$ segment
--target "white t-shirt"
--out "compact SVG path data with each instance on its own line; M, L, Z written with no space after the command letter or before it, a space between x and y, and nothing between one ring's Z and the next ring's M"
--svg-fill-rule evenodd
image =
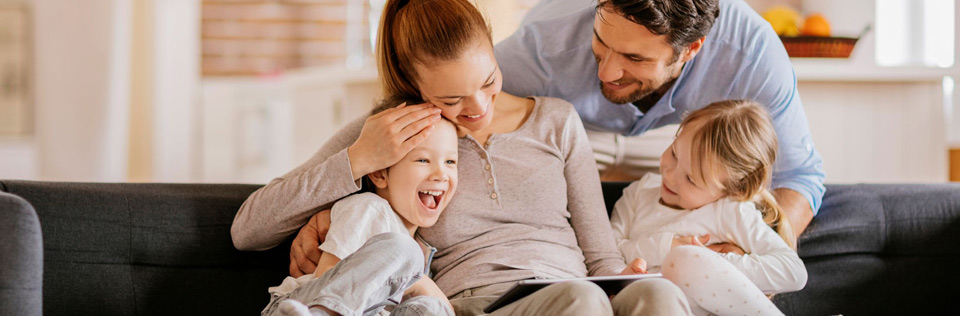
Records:
M393 211L388 201L373 193L363 193L349 196L335 203L331 210L331 225L324 241L319 247L322 251L335 255L341 260L355 252L368 240L374 236L383 233L392 232L410 235L409 231L404 224L400 216ZM268 292L275 296L284 295L315 278L314 273L309 273L296 278L287 276L280 285L268 288Z
M775 293L791 287L797 279L792 276L800 274L807 275L802 261L778 234L763 221L761 213L752 202L740 202L725 198L694 210L678 210L662 205L660 199L661 175L648 174L624 189L622 197L616 202L611 219L611 223L618 247L627 263L638 257L646 260L649 272L659 272L664 258L671 249L672 241L675 236L688 236L710 234L709 244L728 242L740 246L747 254L741 255L732 253L720 254L743 273L765 293Z
M341 260L356 251L368 240L374 236L383 233L391 232L411 235L401 217L393 211L388 201L373 193L363 193L349 196L335 203L331 210L331 225L324 241L319 247L324 252L335 255Z

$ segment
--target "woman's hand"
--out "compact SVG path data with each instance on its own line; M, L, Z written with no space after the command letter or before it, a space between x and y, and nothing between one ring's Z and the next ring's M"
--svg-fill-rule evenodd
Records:
M434 123L440 120L440 110L428 103L408 106L404 103L398 106L373 115L367 118L357 141L348 148L348 154L355 181L372 172L386 168L395 164L411 150L418 145L432 133Z
M330 210L325 210L316 214L309 219L306 225L302 227L291 246L289 271L291 276L296 277L315 272L321 255L319 248L319 244L325 239L325 235L329 230L331 221L330 218Z
M645 260L641 258L636 258L619 274L622 275L647 274L647 264Z
M672 244L671 248L679 246L687 245L704 246L704 244L708 242L710 238L710 234L706 234L701 236L678 236L674 238Z

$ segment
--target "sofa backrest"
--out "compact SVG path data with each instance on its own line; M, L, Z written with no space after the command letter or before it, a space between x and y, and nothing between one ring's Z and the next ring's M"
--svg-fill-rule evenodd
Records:
M43 233L43 310L49 315L168 315L223 314L246 315L260 311L268 302L267 286L277 284L287 275L289 242L265 252L244 252L234 249L230 235L230 227L235 214L246 197L260 187L256 185L221 184L122 184L1 181L0 190L22 197L35 208Z

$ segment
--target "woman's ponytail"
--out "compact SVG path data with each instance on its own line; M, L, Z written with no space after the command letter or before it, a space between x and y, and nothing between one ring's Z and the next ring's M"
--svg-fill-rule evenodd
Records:
M419 93L412 80L405 72L398 51L397 39L394 35L397 27L397 20L400 15L400 10L409 3L409 0L388 0L385 4L380 21L377 39L377 49L378 71L381 82L382 90L382 95L386 98L403 98L407 99L417 97Z
M492 46L491 30L477 8L467 0L387 0L383 10L377 37L377 62L384 100L421 100L418 84L417 66L427 66L439 61L453 60L460 57L465 50L481 43Z

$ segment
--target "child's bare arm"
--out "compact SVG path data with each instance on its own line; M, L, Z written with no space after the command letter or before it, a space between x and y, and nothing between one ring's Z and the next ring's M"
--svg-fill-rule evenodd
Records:
M325 252L323 252L318 260L317 267L314 273L315 276L318 277L322 276L323 274L334 267L341 259L332 254Z
M447 298L431 278L424 276L422 278L404 292L403 300L413 297L420 296L432 296L438 298L453 311L452 306Z

